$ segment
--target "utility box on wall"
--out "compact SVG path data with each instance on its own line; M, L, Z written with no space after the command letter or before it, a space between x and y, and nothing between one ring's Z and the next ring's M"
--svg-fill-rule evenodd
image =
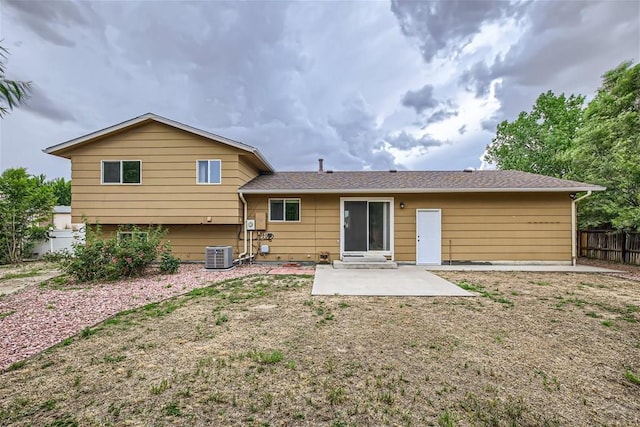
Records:
M255 215L256 230L261 231L267 230L266 229L266 213L264 212L256 212Z

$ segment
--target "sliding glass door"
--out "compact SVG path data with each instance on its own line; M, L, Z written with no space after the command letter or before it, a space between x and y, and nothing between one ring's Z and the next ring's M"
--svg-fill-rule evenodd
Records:
M343 206L344 252L367 252L371 251L386 252L391 251L391 202L387 201L349 200L345 200Z

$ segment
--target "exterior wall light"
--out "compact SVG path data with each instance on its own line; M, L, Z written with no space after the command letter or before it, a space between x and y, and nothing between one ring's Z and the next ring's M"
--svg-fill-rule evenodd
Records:
M404 201L401 201L399 205L400 208L403 209L404 209L406 205L405 205Z

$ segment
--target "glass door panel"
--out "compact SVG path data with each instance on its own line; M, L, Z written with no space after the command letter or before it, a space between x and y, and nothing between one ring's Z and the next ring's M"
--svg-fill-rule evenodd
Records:
M344 250L348 252L367 252L367 201L344 201Z
M368 251L388 251L390 247L390 233L389 220L390 202L368 202Z

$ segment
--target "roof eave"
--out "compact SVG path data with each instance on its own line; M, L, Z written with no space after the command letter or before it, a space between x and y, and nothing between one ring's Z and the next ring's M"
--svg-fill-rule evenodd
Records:
M152 120L201 136L205 138L214 140L253 154L259 159L270 172L275 172L274 168L267 160L257 148L208 132L166 118L152 113L146 113L146 114L83 136L41 150L46 154L61 155L62 152L75 146L104 136L109 134L144 122L148 120Z
M109 134L135 125L151 119L157 119L160 117L151 113L147 113L138 117L134 118L89 134L43 149L42 151L47 154L58 155L57 153L68 149L80 144Z
M415 189L395 189L391 188L381 189L304 189L246 189L240 188L238 192L244 194L332 194L341 193L360 194L383 193L410 194L408 193L461 193L488 192L492 193L525 192L546 192L569 193L574 193L590 191L604 191L607 187L595 186L587 187L573 187L551 188L441 188Z

